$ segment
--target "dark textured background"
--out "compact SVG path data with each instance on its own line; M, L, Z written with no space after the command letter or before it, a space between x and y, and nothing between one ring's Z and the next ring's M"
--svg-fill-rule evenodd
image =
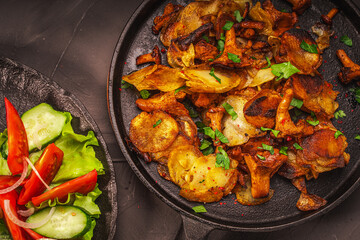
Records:
M173 210L146 189L131 170L121 153L114 137L107 112L106 97L106 82L113 52L120 34L131 14L142 1L138 0L127 1L123 0L114 1L108 0L97 1L93 0L54 1L38 0L6 1L2 0L0 10L0 55L16 60L36 69L56 81L60 86L76 95L84 104L99 126L106 141L115 166L118 188L118 198L119 208L116 239L174 239L181 228L181 217ZM297 240L304 239L325 240L349 239L353 240L360 239L360 188L340 205L329 213L297 227L270 233L237 233L215 230L209 234L209 239L248 239L252 240L287 239ZM360 7L360 0L355 1ZM359 55L354 59L359 62ZM360 43L354 43L355 48Z

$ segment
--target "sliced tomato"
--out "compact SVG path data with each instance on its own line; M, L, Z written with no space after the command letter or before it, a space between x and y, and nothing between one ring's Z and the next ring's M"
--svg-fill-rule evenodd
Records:
M24 157L29 157L29 153L28 142L26 132L22 121L17 111L11 103L7 98L5 98L6 118L7 123L8 139L8 153L7 162L9 169L13 175L21 174L23 170L23 163Z
M63 151L59 148L53 143L46 147L39 159L35 164L35 168L39 174L46 184L50 184L53 179L58 171L62 163L63 155ZM29 178L21 192L18 201L18 205L24 205L30 201L34 197L39 195L45 191L46 187L39 178L34 171L32 171Z
M53 200L57 197L60 201L61 200L65 199L68 195L70 193L80 193L84 195L94 190L95 187L97 182L97 172L94 168L94 170L82 176L64 183L36 197L33 197L31 201L32 201L35 206L39 205L43 202L49 200Z
M4 215L5 217L5 221L13 240L25 240L26 238L23 229L11 221L5 211L4 203L5 199L10 201L10 208L12 212L15 216L18 216L17 211L17 206L16 202L17 202L18 195L15 190L12 191L5 194L0 194L0 205L3 210Z

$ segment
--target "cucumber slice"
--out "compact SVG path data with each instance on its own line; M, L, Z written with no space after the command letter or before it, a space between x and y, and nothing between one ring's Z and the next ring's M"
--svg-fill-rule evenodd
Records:
M84 212L80 209L76 207L72 206L55 206L56 209L50 220L47 223L40 227L32 230L41 235L45 237L59 239L72 239L83 235L88 232L91 227L91 218ZM51 208L47 208L43 209L29 217L25 222L32 223L39 222L46 217L49 213Z
M29 147L29 152L36 148L40 149L42 147L55 139L60 135L65 124L67 119L66 115L64 113L54 110L50 105L45 103L42 103L24 113L21 118L22 120L27 134Z

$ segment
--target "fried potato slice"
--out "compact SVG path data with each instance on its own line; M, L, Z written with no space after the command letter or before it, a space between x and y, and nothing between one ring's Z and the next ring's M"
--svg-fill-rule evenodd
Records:
M193 92L208 93L223 93L228 91L234 88L239 86L241 84L245 84L246 80L241 76L243 75L236 73L238 72L222 69L217 69L211 68L214 69L213 75L211 69L207 66L203 65L196 68L183 69L182 73L182 77L186 79L186 85L190 88L189 90Z
M261 3L259 2L257 2L255 6L250 10L249 15L251 19L256 21L263 22L265 23L265 27L261 30L260 29L260 33L268 36L273 35L273 22L271 17L269 13L263 9L261 7Z
M266 68L268 69L261 69L257 72L255 76L251 82L248 86L250 87L254 87L259 86L264 83L268 82L274 79L275 77L276 76L272 73L272 69L270 68Z
M229 141L228 146L233 146L240 145L245 143L252 137L257 137L266 134L266 133L257 128L246 120L244 114L244 107L247 101L246 99L240 96L234 95L230 95L224 100L233 107L235 112L237 113L238 117L237 119L233 120L231 116L227 114L223 117L222 124L223 127L222 132Z
M207 156L202 156L202 154L196 147L189 145L185 146L181 146L173 150L170 154L168 162L168 166L171 180L181 188L180 193L181 196L191 201L202 202L210 202L219 201L222 197L227 195L234 187L237 181L238 170L236 170L237 162L230 159L230 169L226 170L221 167L215 167L216 159L216 155L212 154Z
M244 115L246 120L251 124L258 128L264 127L267 128L273 128L275 125L275 119L277 108L281 100L280 94L273 90L269 89L264 89L246 103L244 107Z
M271 189L270 188L269 193L266 197L262 198L254 198L251 193L251 181L249 177L248 177L246 178L245 179L245 184L244 186L238 185L233 189L233 191L236 195L237 201L241 204L246 206L250 206L259 205L264 203L268 201L273 197L274 191L275 190Z
M175 41L172 41L168 49L167 54L167 60L170 66L174 68L178 68L189 67L193 65L194 65L195 51L194 45L192 43L188 48L188 49L183 51L179 49L179 47Z
M162 151L169 147L175 140L179 132L179 128L177 122L168 114L162 111L155 111L152 113L142 112L134 118L131 122L130 127L130 131L129 136L132 143L142 152L148 152L152 153Z
M159 90L165 92L173 91L185 84L185 79L181 78L179 70L162 65L152 65L137 71L125 76L123 76L123 80L129 83L134 85L139 91L146 89L147 90Z
M316 195L312 194L305 193L301 193L300 197L296 205L299 210L304 211L310 211L315 210L325 205L327 202L326 200Z

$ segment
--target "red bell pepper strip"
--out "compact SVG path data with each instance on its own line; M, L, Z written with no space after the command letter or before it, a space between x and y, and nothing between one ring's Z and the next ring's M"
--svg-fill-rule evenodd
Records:
M21 174L23 170L23 163L24 157L29 157L29 153L28 142L26 132L22 121L18 113L14 107L9 100L5 97L6 117L8 133L8 156L7 161L9 169L13 175Z
M39 159L34 166L46 184L50 184L53 179L58 171L62 163L63 155L63 151L59 148L53 143L46 147ZM46 187L41 181L34 171L32 171L29 179L24 186L20 194L18 201L18 205L24 205L30 201L34 197L39 195L45 191Z
M3 212L5 217L5 221L13 240L26 240L25 234L22 229L22 228L17 225L11 221L4 210L5 209L4 204L5 199L10 201L10 206L12 213L16 216L18 216L16 209L16 203L18 196L18 195L14 189L13 191L3 194L0 195L0 206L3 210Z
M39 234L28 228L23 228L26 233L27 231L27 233L31 238L32 239L36 239L34 240L41 239L45 239L45 237Z
M18 181L20 177L16 176L11 176L1 175L0 178L0 190L3 189L10 187Z
M33 197L32 200L33 204L36 206L40 205L43 202L49 200L53 200L57 197L60 201L61 200L65 199L68 195L70 193L80 193L84 195L94 190L95 187L97 182L97 172L94 168L94 170L82 176L64 183L36 197Z

